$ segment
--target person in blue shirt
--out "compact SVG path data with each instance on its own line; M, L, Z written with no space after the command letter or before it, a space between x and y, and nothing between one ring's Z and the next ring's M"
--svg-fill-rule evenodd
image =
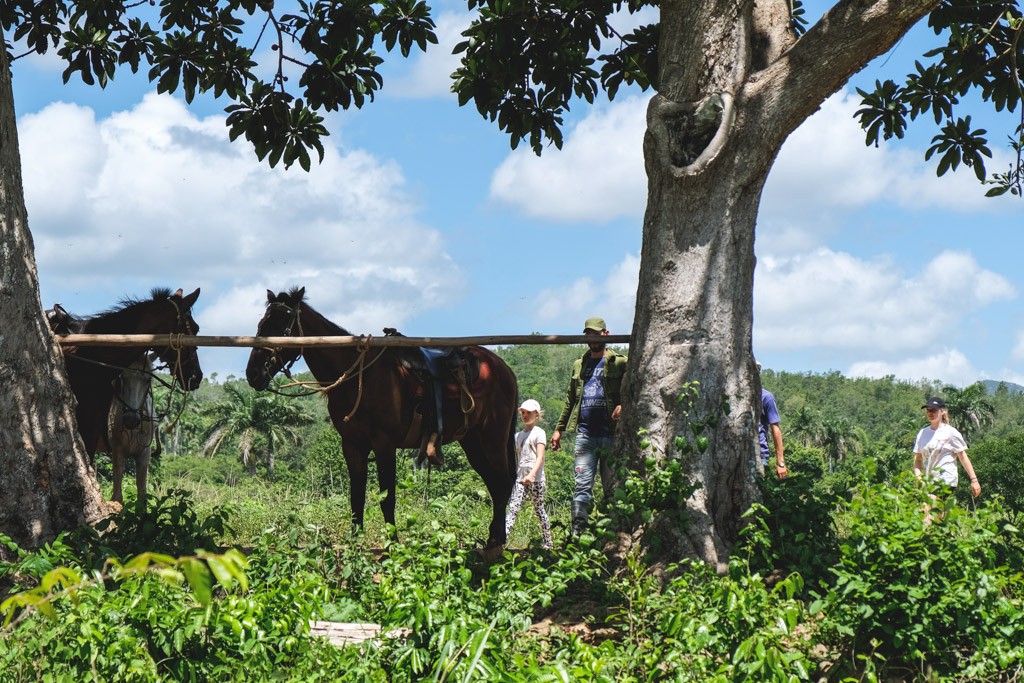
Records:
M783 439L780 424L780 417L774 395L762 387L761 392L761 409L759 423L759 442L762 465L767 468L770 455L768 437L770 433L776 454L776 473L780 479L784 478L789 474L785 464ZM762 366L757 363L758 373Z

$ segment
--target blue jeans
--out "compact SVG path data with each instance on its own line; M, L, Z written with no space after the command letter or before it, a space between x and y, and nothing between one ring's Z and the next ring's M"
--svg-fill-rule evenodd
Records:
M575 490L573 499L574 503L582 503L589 511L593 496L593 487L598 468L600 468L603 482L609 482L608 473L607 456L611 451L613 437L597 437L578 433L575 442Z

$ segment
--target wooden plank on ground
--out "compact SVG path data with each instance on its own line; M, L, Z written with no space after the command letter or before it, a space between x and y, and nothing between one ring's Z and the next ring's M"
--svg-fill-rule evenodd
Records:
M334 645L340 647L357 644L380 637L382 629L380 625L372 623L348 623L324 621L310 621L311 635L326 638ZM392 638L405 638L412 632L408 628L396 628L386 633L383 637Z

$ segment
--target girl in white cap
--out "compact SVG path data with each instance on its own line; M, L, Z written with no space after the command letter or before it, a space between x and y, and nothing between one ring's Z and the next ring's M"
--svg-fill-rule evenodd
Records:
M539 520L542 534L543 548L549 550L553 548L549 519L544 506L546 487L543 465L545 455L546 433L537 426L542 414L540 403L533 399L526 399L518 410L525 428L515 435L515 443L518 465L516 481L511 495L506 522L506 538L510 535L524 498L525 493L529 491Z

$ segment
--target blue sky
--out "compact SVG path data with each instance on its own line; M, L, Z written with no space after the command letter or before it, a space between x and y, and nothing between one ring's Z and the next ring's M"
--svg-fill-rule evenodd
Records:
M157 286L203 288L195 313L204 334L251 335L261 314L267 290L304 284L310 304L352 332L380 334L385 325L418 337L577 332L586 316L604 315L613 333L629 333L633 317L646 186L641 149L647 94L622 92L615 102L576 107L567 120L564 149L535 157L526 149L512 151L505 136L448 92L448 76L456 66L450 52L467 20L461 4L434 4L441 45L409 61L389 60L383 90L371 105L328 118L327 159L310 173L265 168L244 142L228 143L221 101L203 100L190 107L125 71L105 90L61 82L62 65L54 56L25 58L14 64L14 84L30 226L34 237L43 303L87 315ZM1024 318L1019 307L1024 281L1018 255L1024 203L1011 198L987 199L970 170L939 179L922 157L934 130L918 125L900 144L868 149L852 115L859 104L852 87L905 74L933 38L921 27L829 101L786 142L765 188L756 239L754 351L761 363L773 369L939 380L961 385L989 377L1024 383ZM247 351L204 348L200 354L207 374L243 376ZM973 120L994 132L992 169L1004 168L1009 159L1001 145L1014 117L995 115L978 106Z

